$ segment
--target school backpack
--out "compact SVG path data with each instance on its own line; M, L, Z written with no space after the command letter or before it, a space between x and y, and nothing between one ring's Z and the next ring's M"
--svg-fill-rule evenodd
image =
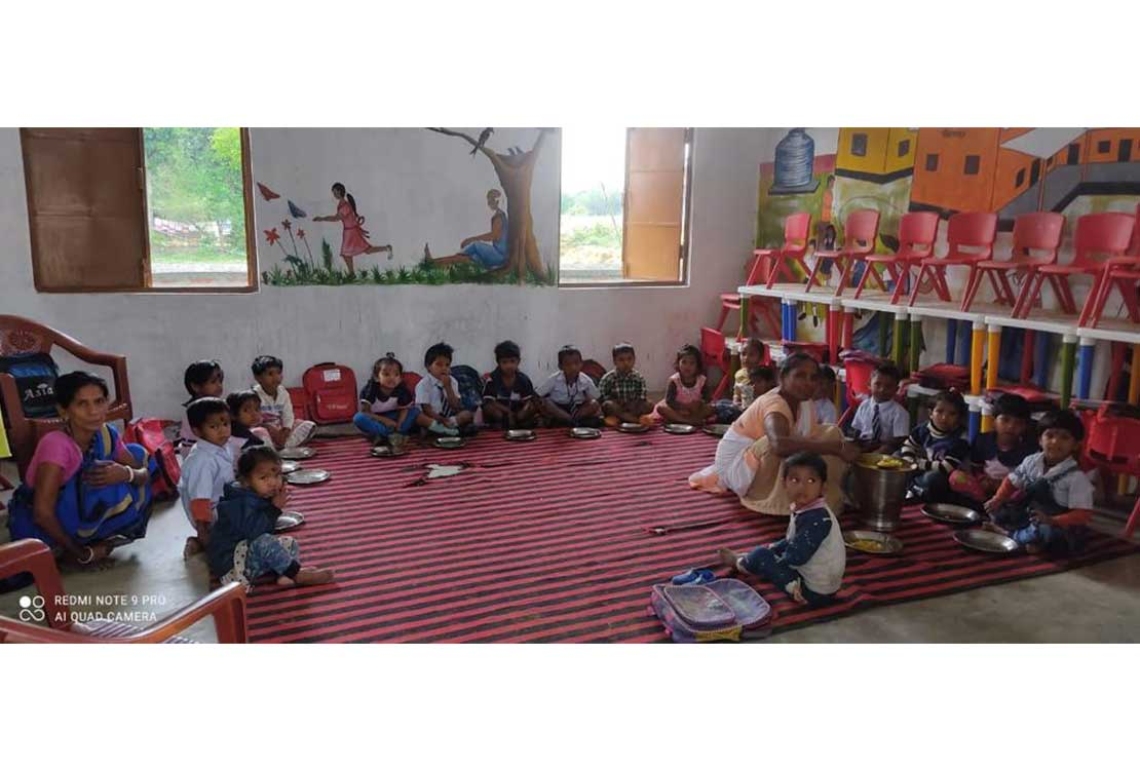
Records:
M474 368L464 365L451 366L450 373L455 383L456 394L461 400L463 409L473 411L481 406L484 384L482 377Z
M657 584L652 587L648 613L658 618L665 627L665 634L675 642L739 641L767 637L771 631L771 608L757 592L745 583L735 579L720 579L706 584L694 585Z
M350 368L330 362L315 365L306 370L302 379L302 384L307 396L310 419L319 424L327 424L351 422L357 411L359 394L354 374Z
M180 480L180 468L172 441L166 436L165 429L180 424L176 422L154 418L140 418L126 425L123 442L140 444L152 458L156 458L158 473L151 481L152 496L156 500L172 500L178 497L178 484Z
M57 417L54 384L59 374L58 367L48 354L39 352L0 357L0 372L9 374L15 379L25 417L35 419Z
M310 409L307 395L304 388L298 387L292 387L286 389L288 395L290 399L294 414L294 419L297 421L305 420L306 421L310 420Z

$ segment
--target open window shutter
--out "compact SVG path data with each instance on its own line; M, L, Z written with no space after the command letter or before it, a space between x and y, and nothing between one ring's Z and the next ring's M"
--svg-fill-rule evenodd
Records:
M138 128L95 129L91 128L63 129L21 128L21 136L28 203L35 283L39 291L80 291L145 288L148 237L142 176L143 162L141 136Z
M623 277L627 279L669 281L680 281L686 185L686 154L687 128L629 128L627 135L627 160L624 214Z

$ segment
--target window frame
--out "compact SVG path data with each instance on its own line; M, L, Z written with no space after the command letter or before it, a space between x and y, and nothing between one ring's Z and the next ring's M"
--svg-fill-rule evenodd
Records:
M964 156L963 165L963 176L975 176L980 174L981 162L981 156L977 154L968 154ZM973 165L973 170L971 170L971 165Z
M851 156L863 158L867 157L869 142L869 138L868 134L861 132L854 132L851 135L850 150Z
M904 158L911 152L911 139L907 138L899 141L897 148L897 158Z
M41 286L38 248L31 223L33 192L25 163L23 168L30 235L30 251L35 292L43 294L247 294L259 292L260 286L256 233L254 215L253 182L249 128L239 127L242 155L242 177L244 212L246 229L246 284L242 286L154 286L151 256L151 224L147 193L146 154L142 127L135 127L142 166L138 169L142 206L139 212L144 241L142 275L146 285L90 288L86 287L54 288Z
M940 162L940 154L935 152L935 153L928 152L926 155L924 165L924 171L932 173L938 173Z
M558 289L617 289L684 287L689 286L691 258L692 183L695 155L695 127L686 127L684 138L686 149L682 203L682 241L679 245L679 270L677 280L644 280L623 277L612 280L566 281L561 266L561 231L562 217L559 215ZM627 210L625 197L628 189L630 130L637 127L626 127L625 180L622 198L623 225L622 230L622 257L624 261L626 223L625 218ZM559 197L562 194L560 174Z

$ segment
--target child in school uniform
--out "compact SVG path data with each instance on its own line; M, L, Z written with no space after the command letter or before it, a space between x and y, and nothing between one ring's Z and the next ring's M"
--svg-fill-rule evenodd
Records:
M197 440L181 466L181 475L178 487L183 507L190 524L194 527L195 534L187 539L183 555L187 558L204 550L209 544L210 530L216 518L216 506L223 493L226 484L234 480L234 460L227 445L231 437L230 411L225 401L214 397L196 399L187 407L187 420Z
M901 376L899 369L892 364L885 362L876 367L871 378L869 398L864 399L857 409L850 425L845 432L857 441L866 452L873 453L891 454L900 449L910 433L910 419L907 410L895 400Z
M950 488L949 476L967 462L970 449L963 424L966 413L966 404L961 394L955 391L941 391L932 398L929 420L913 430L898 454L900 458L913 463L919 469L919 475L912 480L909 494L912 499L923 502L965 504L963 500Z
M536 388L536 394L542 399L541 406L545 418L551 425L568 425L576 427L603 427L599 389L592 379L581 371L583 362L581 351L573 345L565 345L557 353L559 371L553 374Z
M378 446L386 441L396 448L419 426L437 434L453 436L459 434L456 429L446 427L442 423L423 414L415 404L414 396L404 383L402 363L390 352L374 363L370 380L362 387L359 397L359 409L353 420L354 426Z
M239 459L243 451L251 446L272 445L270 435L261 425L261 402L259 397L252 389L229 394L225 400L230 412L231 426L231 436L227 446L234 460L235 470Z
M299 560L299 546L293 537L275 535L275 524L287 500L286 484L281 472L281 461L275 450L266 444L244 451L240 459L236 481L227 485L223 497L217 505L217 520L213 527L208 547L209 572L224 585L234 582L242 583L248 592L259 577L274 575L279 586L312 585L332 582L333 570L302 566Z
M495 345L494 352L497 365L484 385L483 396L483 416L486 423L504 429L525 429L537 427L539 411L535 389L529 377L520 371L521 349L515 342L507 340Z
M315 423L305 420L296 420L291 398L286 388L282 387L283 373L283 363L279 357L265 355L257 357L251 365L251 370L257 384L252 388L260 398L262 417L262 425L268 432L276 449L289 448L303 445L311 438L316 427Z
M692 345L684 345L678 350L675 360L675 372L669 379L665 398L658 403L655 411L656 415L667 423L676 423L702 426L716 414L709 402L709 392L701 354L698 348Z
M1029 552L1046 551L1061 555L1075 553L1083 547L1093 507L1093 485L1075 460L1075 453L1085 434L1081 418L1068 409L1047 413L1038 423L1040 451L1028 457L1003 480L995 493L983 506L992 519L987 528L1006 534Z
M214 360L199 360L188 366L184 374L184 385L191 398L182 404L187 407L194 401L200 398L222 398L224 393L224 373L219 363ZM185 414L178 438L179 452L183 458L187 457L197 438Z
M648 400L647 384L643 376L634 368L636 361L636 354L633 346L626 341L613 346L612 355L614 368L605 374L598 383L605 424L609 427L616 427L623 423L637 423L652 425L654 420L651 414L653 407Z
M472 431L477 416L475 412L465 409L455 381L451 376L450 370L454 352L452 347L442 341L429 347L424 356L426 374L416 387L415 392L416 406L430 419L456 432L446 434L453 435ZM441 432L437 429L430 428L434 432Z
M968 466L953 472L950 477L951 489L977 503L982 503L994 495L1003 480L1027 458L1038 450L1031 436L1031 407L1023 397L1013 394L1003 394L995 400L992 410L995 430L978 435L972 443Z
M718 554L723 564L730 569L769 580L788 594L798 603L819 606L830 603L841 586L846 564L845 546L839 523L824 499L824 491L827 481L827 464L820 455L812 452L799 452L787 458L783 467L783 482L791 503L791 514L786 537L767 546L759 546L742 556L727 548L719 549Z
M837 381L835 370L823 364L820 368L820 376L818 388L813 404L816 416L817 424L828 425L834 425L838 423L838 412L835 405L835 389Z

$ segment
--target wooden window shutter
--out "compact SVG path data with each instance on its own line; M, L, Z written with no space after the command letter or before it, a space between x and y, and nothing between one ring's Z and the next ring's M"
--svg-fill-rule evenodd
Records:
M145 288L148 238L142 174L143 164L141 133L138 128L79 129L21 128L21 137L28 204L35 285L40 292L127 290Z
M681 280L681 261L683 244L686 184L686 149L688 130L684 128L630 128L627 133L626 180L624 212L623 278L640 280L675 281Z

